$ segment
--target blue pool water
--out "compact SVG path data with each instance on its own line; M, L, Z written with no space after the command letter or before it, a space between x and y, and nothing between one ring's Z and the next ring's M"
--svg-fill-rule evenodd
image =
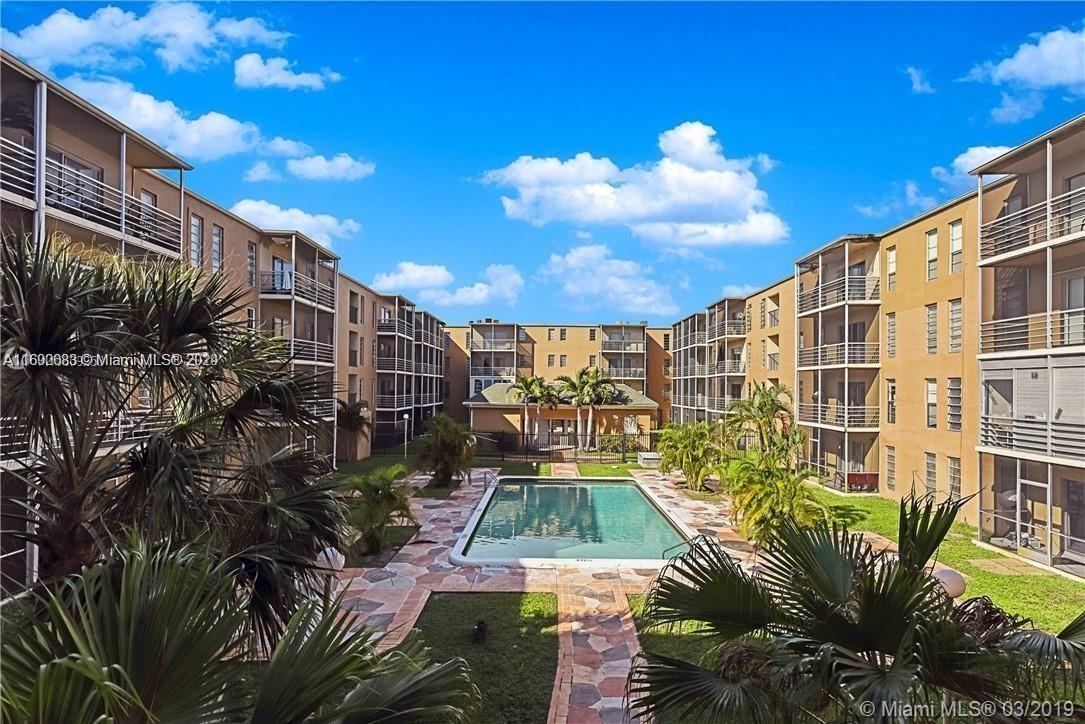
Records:
M686 539L650 501L632 481L593 482L504 478L489 502L464 552L468 560L504 560L517 558L596 559L662 559L675 553L664 554L666 550Z

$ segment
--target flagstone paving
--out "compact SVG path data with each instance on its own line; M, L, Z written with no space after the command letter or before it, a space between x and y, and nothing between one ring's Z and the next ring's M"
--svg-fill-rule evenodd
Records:
M388 632L382 647L396 646L415 624L431 592L550 592L558 595L559 631L559 657L548 722L555 724L630 721L624 697L626 677L639 645L626 594L643 593L658 573L658 568L635 569L624 566L582 568L574 565L551 568L528 569L499 566L457 566L448 557L485 492L486 470L497 473L497 469L475 468L469 480L445 499L412 498L411 505L421 529L382 569L344 569L339 575L344 606L358 615L358 625ZM748 560L751 548L731 527L728 507L716 501L696 501L679 491L672 479L655 471L636 470L631 473L676 517L699 533L718 536L735 556ZM580 477L575 465L554 464L553 473L556 477ZM429 482L424 474L412 477L411 484L419 488Z

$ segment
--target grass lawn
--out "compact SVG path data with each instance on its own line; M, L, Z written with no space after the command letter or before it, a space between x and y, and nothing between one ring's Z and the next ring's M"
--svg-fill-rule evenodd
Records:
M576 463L582 477L630 477L630 470L639 470L643 467L636 463Z
M357 552L353 546L346 551L345 556L346 560L345 567L354 568L380 568L387 564L394 556L410 539L421 528L416 525L399 525L389 527L387 531L388 535L388 546L378 553L364 554Z
M475 721L482 723L534 724L546 722L557 663L558 647L556 595L547 593L433 593L416 623L437 662L461 656L469 663L474 681L482 693L482 704ZM484 644L475 644L472 635L474 626L479 619L487 622L488 636Z

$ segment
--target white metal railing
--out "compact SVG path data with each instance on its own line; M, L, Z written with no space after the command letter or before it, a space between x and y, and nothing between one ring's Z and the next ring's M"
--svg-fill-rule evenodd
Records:
M980 352L995 352L1036 349L1085 344L1085 307L1066 310L1056 310L1050 313L1042 312L1016 317L985 321L980 324Z
M706 399L706 407L711 410L716 411L725 411L729 408L731 404L736 398L729 396L708 396Z
M826 424L850 428L877 428L880 423L880 408L876 406L800 403L798 407L798 419L802 422Z
M730 359L728 360L722 360L708 365L707 374L712 375L737 374L746 374L746 364L744 360L738 359Z
M335 411L336 403L334 399L319 399L309 403L305 406L311 413L321 418L329 418L335 416Z
M646 372L644 368L619 366L613 367L605 368L605 373L612 378L621 379L642 379L646 377Z
M333 344L299 338L293 338L293 355L296 360L301 360L328 363L334 363L334 348ZM291 340L284 340L284 344L289 344Z
M704 364L688 364L675 367L675 377L690 377L705 376L707 373L708 366Z
M673 404L678 406L691 407L705 407L706 403L706 397L703 395L688 395L676 394L673 398Z
M378 333L399 334L413 338L413 333L414 325L402 319L380 319L377 324L377 329Z
M676 341L676 346L680 348L698 344L703 344L706 340L706 333L703 331L686 334L680 337Z
M798 296L797 305L798 311L802 313L844 302L856 302L875 301L880 299L880 279L876 276L850 276L846 275L816 286L812 289L803 292Z
M414 331L414 340L423 344L437 347L441 347L443 343L440 337L432 332L416 327Z
M441 396L436 393L428 393L424 394L419 394L415 396L415 404L422 405L426 405L437 404L441 402Z
M601 343L601 351L608 351L645 352L645 341L641 339L639 340L603 340Z
M488 366L470 366L470 376L483 377L498 377L511 378L515 377L516 369L512 367Z
M167 412L155 409L132 408L123 411L110 421L108 415L87 423L96 427L99 432L103 432L102 441L109 445L135 443L167 430L173 422L172 416ZM30 437L28 428L17 418L5 417L0 420L0 456L6 459L23 457L29 453Z
M413 400L413 396L409 394L395 395L379 394L375 396L375 403L376 409L401 409L411 407Z
M36 153L33 149L27 148L9 139L0 137L0 188L32 200L35 195Z
M416 362L414 370L417 374L430 375L437 375L441 374L440 366L432 363L428 363Z
M859 365L878 364L880 360L880 343L866 342L838 342L799 350L798 357L798 367Z
M1025 418L1016 418L1003 416L981 415L980 422L980 445L986 447L1046 454L1080 460L1085 454L1085 423L1076 423Z
M331 308L335 308L335 294L333 288L308 276L292 271L263 271L260 275L261 284L260 289L261 294L286 295L292 295L323 306Z
M1085 231L1085 188L1079 188L1055 197L1051 201L1051 228L1048 227L1048 204L1046 200L1012 213L991 220L983 224L980 231L980 258L985 259L1066 235Z
M120 190L65 166L48 157L45 161L45 181L46 203L51 206L109 228L119 230L123 203L123 196Z
M505 340L489 340L483 339L481 340L473 339L469 348L473 351L511 351L515 350L517 342L511 339Z
M413 372L414 365L412 360L405 359L389 356L378 355L376 366L377 371L404 372Z
M144 241L167 249L179 254L181 250L180 238L182 229L182 223L180 218L130 195L126 195L125 228L126 234Z

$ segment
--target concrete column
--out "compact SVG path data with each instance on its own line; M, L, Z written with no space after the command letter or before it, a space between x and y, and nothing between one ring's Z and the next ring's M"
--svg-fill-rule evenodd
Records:
M34 218L34 243L40 246L45 244L46 190L45 178L47 143L47 105L48 89L46 81L39 81L35 87L35 132L34 136L35 150L35 194L36 206Z

